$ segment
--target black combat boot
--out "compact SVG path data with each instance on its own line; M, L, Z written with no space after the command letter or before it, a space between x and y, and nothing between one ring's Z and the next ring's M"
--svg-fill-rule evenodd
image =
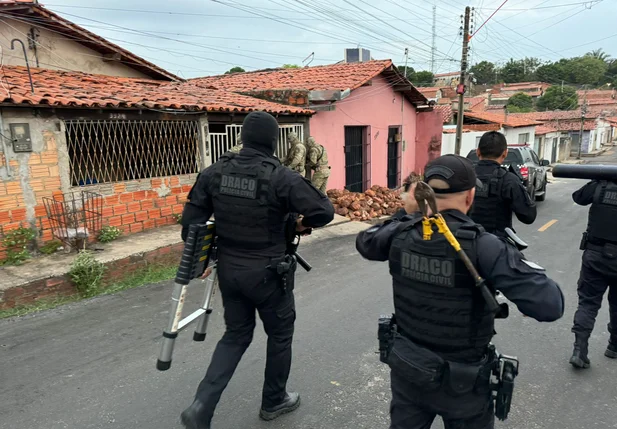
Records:
M287 393L284 401L280 404L274 407L270 408L261 408L260 413L260 418L267 421L273 420L280 416L284 414L289 413L297 409L300 405L300 397L298 393Z
M204 409L204 405L200 401L196 400L187 409L182 412L181 417L181 421L183 425L186 429L210 429L210 423L204 421L203 417Z
M580 334L575 334L575 340L573 354L570 360L570 364L577 368L583 369L584 368L589 368L590 364L588 357L588 340L589 336L585 336Z

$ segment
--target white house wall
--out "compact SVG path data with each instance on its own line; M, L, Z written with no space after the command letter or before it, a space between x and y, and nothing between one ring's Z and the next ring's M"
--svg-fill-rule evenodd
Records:
M467 132L462 134L461 148L460 155L466 157L469 152L477 148L476 139L482 136L485 132ZM455 150L456 134L444 133L442 137L441 155L450 154L454 154Z

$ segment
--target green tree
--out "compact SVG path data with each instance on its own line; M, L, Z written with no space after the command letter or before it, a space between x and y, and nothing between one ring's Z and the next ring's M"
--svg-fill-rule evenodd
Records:
M226 72L224 73L226 74L241 73L246 72L244 71L246 70L241 67L234 67L232 68Z
M415 78L416 72L414 68L408 65L406 69L406 77L412 82ZM397 67L399 71L403 74L405 73L405 65L401 65Z
M489 85L497 83L497 69L493 62L483 61L470 68L469 72L474 76L475 80L478 85Z
M537 109L540 111L565 110L575 110L578 106L578 96L575 89L569 86L554 85L548 88L545 92L543 96L538 99L537 104Z
M505 83L516 83L536 80L536 71L542 63L538 58L526 58L519 60L510 59L501 70L501 74L502 78Z
M428 87L433 86L434 78L434 74L429 71L419 71L421 72L416 72L411 81L415 85L421 87Z
M507 104L506 104L508 112L513 113L525 113L533 111L533 101L532 97L522 92L515 94L509 98Z
M599 59L605 62L607 62L610 60L610 56L601 49L597 49L592 51L585 54L585 56L589 56L594 58Z
M298 65L294 64L285 64L281 67L287 69L295 69L302 68Z
M569 83L576 84L585 84L594 85L599 83L605 75L608 69L608 65L603 60L589 56L584 56L571 59L566 66L566 71Z
M567 66L570 60L564 59L557 62L550 62L543 65L539 67L536 71L536 79L542 82L557 84L563 81L568 81Z

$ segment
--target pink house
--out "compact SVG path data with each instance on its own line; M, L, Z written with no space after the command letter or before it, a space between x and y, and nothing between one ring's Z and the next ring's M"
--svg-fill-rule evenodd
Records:
M390 60L382 60L290 69L277 69L245 73L240 73L196 79L190 82L200 86L211 86L286 104L307 107L315 112L309 123L309 129L304 137L312 136L327 149L331 170L328 188L362 191L374 185L386 186L393 188L400 186L402 179L412 171L421 172L428 161L439 155L441 150L442 122L441 114L428 105L428 101L398 70Z

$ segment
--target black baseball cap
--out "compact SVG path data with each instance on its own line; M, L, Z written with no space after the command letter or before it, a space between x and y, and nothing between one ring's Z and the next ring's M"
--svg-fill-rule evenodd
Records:
M449 185L449 189L433 189L435 193L444 194L463 192L471 189L477 186L482 186L482 184L478 179L472 162L466 158L452 154L448 154L439 157L427 164L424 174L424 182L428 183L432 179L440 179L444 181Z

